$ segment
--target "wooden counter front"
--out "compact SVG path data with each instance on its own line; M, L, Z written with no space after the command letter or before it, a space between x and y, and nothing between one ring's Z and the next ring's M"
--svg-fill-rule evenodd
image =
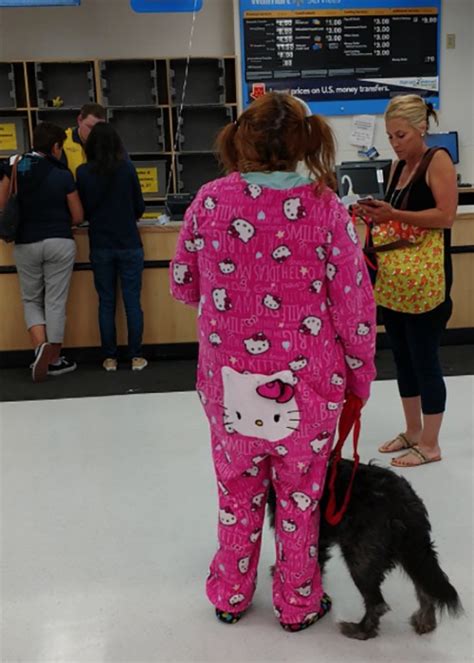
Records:
M140 227L144 247L146 266L143 277L142 302L145 317L144 344L176 344L196 341L196 310L174 301L169 293L168 264L174 254L180 223L160 227ZM88 233L86 229L77 229L75 233L77 248L76 266L73 275L68 303L65 347L100 347L98 321L98 302L89 261ZM454 309L448 328L474 328L474 212L470 209L464 214L460 208L452 233L454 281L452 291ZM18 278L14 266L13 247L0 241L0 351L21 350L30 349L29 337L25 328ZM122 303L119 298L117 309L117 325L118 341L120 345L126 345L126 322ZM359 235L363 235L363 227L358 226Z
M172 299L169 292L168 263L174 255L180 224L171 224L165 227L141 227L140 232L144 248L146 265L143 276L142 305L144 312L144 344L167 344L196 342L196 310ZM98 300L93 281L93 274L90 267L88 234L86 229L77 229L74 234L77 246L76 265L73 274L67 308L67 318L64 347L97 347L101 345L98 324ZM0 324L0 351L30 349L29 337L25 327L18 277L12 269L12 273L0 273L0 298L2 309ZM126 320L122 302L119 296L117 308L117 335L119 345L126 345ZM0 268L14 268L13 246L0 242Z

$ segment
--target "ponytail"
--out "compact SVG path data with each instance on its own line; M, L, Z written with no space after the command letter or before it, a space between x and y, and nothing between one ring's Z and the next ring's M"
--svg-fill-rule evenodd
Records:
M336 143L333 131L325 119L318 115L313 115L305 119L307 130L307 140L305 148L304 160L308 168L316 179L318 188L326 186L335 189L336 183L334 174L335 166Z
M218 134L215 145L216 156L223 170L227 172L231 172L237 170L238 160L238 155L235 143L235 138L238 128L238 122L233 122L226 125Z
M425 102L426 110L426 115L427 129L429 129L430 123L430 118L433 118L437 125L439 124L437 112L435 110L432 103L430 102Z

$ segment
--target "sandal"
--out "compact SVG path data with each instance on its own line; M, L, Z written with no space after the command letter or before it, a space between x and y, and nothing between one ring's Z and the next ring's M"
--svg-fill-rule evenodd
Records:
M385 443L378 448L379 453L393 453L404 450L413 448L417 444L409 440L404 433L400 433L393 439ZM399 445L395 447L391 446L396 442L400 441Z
M391 460L391 465L400 468L415 467L426 464L441 461L441 455L431 458L427 457L418 447L414 446L409 449L409 451L402 455ZM415 456L418 462L411 463L407 463L399 462L406 458L410 456Z

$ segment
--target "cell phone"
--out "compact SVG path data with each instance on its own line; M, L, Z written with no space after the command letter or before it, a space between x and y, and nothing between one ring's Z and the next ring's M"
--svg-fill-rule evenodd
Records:
M375 200L373 197L369 196L367 197L366 197L358 199L356 204L374 205Z

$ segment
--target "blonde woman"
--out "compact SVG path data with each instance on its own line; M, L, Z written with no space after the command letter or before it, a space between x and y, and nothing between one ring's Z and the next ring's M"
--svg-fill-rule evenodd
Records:
M450 253L450 230L454 221L457 205L456 173L450 156L443 148L428 149L424 139L431 118L437 120L433 107L417 95L401 95L391 100L385 112L386 132L398 159L393 165L385 201L372 201L359 207L363 214L371 218L375 232L391 226L392 238L394 223L417 236L409 247L379 253L379 265L386 268L377 277L385 278L386 283L376 283L376 301L381 307L384 324L391 343L397 369L397 380L405 417L405 430L379 448L380 453L405 452L392 460L392 465L399 467L412 467L441 460L439 435L446 403L446 389L439 358L440 339L452 311L450 292L452 281L452 269Z

